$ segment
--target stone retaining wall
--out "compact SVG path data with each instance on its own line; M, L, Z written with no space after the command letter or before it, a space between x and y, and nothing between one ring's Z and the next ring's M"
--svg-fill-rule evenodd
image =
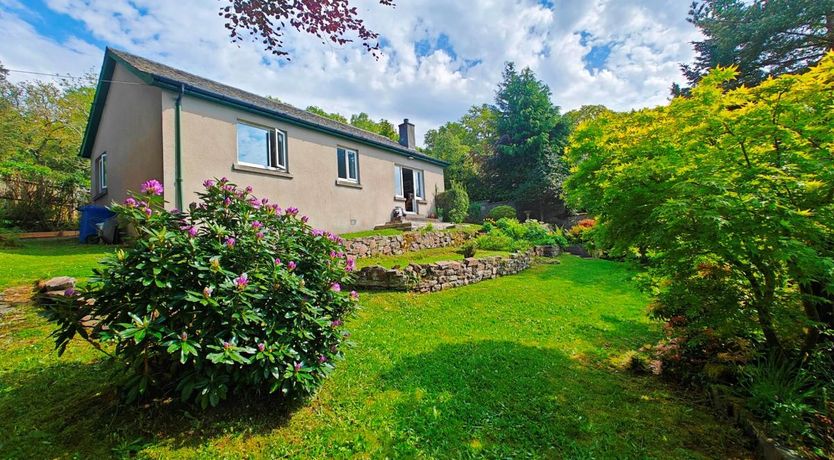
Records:
M410 264L402 269L397 268L389 269L379 266L365 267L357 272L354 285L357 289L363 289L426 292L433 292L475 283L485 280L518 273L530 267L535 256L553 257L559 254L558 247L536 247L525 252L512 254L508 256L497 256L485 258L468 258L461 261L444 261L426 264Z
M400 255L404 252L461 245L467 241L478 236L477 232L461 231L451 231L439 232L408 232L400 235L382 236L371 236L344 240L344 246L348 255L359 258L364 257L372 257L384 255Z

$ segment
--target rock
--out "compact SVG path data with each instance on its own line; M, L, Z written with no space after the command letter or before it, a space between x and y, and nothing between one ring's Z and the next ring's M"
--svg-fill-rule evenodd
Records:
M37 288L38 292L61 291L62 296L64 290L75 287L76 282L75 278L65 276L57 277L44 281L38 281Z

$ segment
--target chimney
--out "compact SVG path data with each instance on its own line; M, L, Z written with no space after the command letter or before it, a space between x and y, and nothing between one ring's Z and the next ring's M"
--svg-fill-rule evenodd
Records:
M399 125L399 143L403 146L410 149L415 149L416 147L414 125L406 118L403 123Z

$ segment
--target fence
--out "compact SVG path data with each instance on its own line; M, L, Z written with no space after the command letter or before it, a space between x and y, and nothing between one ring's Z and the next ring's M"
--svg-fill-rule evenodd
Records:
M12 227L30 231L49 231L75 228L77 219L77 208L89 202L89 191L75 183L58 183L45 178L35 179L26 179L12 175L0 177L0 227Z

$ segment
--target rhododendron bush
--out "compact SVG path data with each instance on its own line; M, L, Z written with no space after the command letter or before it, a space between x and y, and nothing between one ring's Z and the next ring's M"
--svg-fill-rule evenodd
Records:
M342 322L356 307L358 294L341 289L348 281L355 262L345 255L339 236L311 228L296 208L283 209L253 196L251 188L241 189L225 180L206 180L198 201L186 212L164 210L161 184L154 180L142 185L142 193L113 208L137 235L131 247L106 259L87 285L68 295L66 301L50 307L51 318L60 325L54 334L60 352L78 335L107 351L112 346L116 357L127 365L128 373L125 386L126 398L175 394L185 400L213 406L233 392L278 392L295 396L313 393L341 357L344 340L348 336Z

